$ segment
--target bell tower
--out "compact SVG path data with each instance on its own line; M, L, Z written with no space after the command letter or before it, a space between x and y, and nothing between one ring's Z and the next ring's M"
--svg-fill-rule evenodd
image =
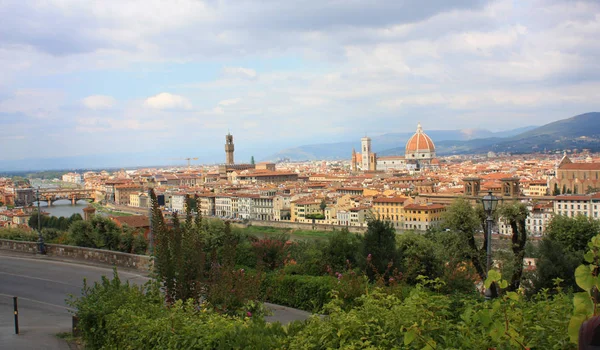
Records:
M478 197L481 190L481 179L476 177L469 177L463 179L464 185L464 194L467 196Z
M370 138L365 136L365 137L361 138L361 147L362 161L361 168L362 166L362 171L368 171L371 169L370 164L371 143L371 139Z
M234 148L233 137L229 132L226 136L225 152L226 154L226 164L229 165L233 165L234 163Z

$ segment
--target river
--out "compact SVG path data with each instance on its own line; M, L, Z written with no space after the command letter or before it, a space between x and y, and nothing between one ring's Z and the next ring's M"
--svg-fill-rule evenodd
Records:
M53 202L52 206L48 207L45 201L40 201L40 209L44 212L48 212L51 216L62 217L69 217L74 214L77 213L83 217L83 209L88 206L88 202L84 200L78 201L73 207L70 200L60 200ZM33 205L37 207L37 202L34 202Z

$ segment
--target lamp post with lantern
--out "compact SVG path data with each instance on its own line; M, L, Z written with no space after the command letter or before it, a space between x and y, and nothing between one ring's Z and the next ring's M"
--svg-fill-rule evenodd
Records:
M490 271L492 263L492 251L491 247L492 243L492 233L493 217L493 213L496 209L499 201L499 198L493 195L491 191L489 191L488 194L482 197L481 200L485 212L487 216L486 219L487 248L487 252L486 275Z

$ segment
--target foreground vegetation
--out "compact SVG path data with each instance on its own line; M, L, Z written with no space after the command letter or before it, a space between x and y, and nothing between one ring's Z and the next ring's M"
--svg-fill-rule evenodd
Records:
M84 221L80 214L73 214L70 218L41 216L41 223L42 233L45 243L63 244L84 247L111 250L136 254L147 254L148 243L141 232L125 225L121 227L108 218L96 215L90 221ZM35 230L20 228L2 228L0 232L0 239L7 239L34 242L38 241L38 234ZM37 228L39 223L35 212L29 220L29 226Z
M156 235L155 280L144 286L131 286L120 282L117 275L92 286L84 286L82 298L72 298L70 304L77 309L84 342L88 348L174 348L207 349L223 348L282 349L520 349L576 349L579 326L599 312L594 296L600 284L597 273L600 251L600 236L589 241L598 231L590 220L556 217L549 229L549 233L538 249L528 244L522 230L525 211L516 203L500 209L515 228L511 250L495 253L497 270L485 271L485 241L478 244L474 238L482 222L479 212L459 200L449 208L444 229L422 235L409 232L398 236L389 223L373 219L364 235L351 234L345 230L329 232L326 241L289 241L287 236L276 234L261 239L218 220L208 220L192 215L191 206L182 221L175 214L172 227L166 224L154 199L153 225ZM285 325L264 322L265 309L259 301L267 301L311 311L325 316ZM539 257L537 272L524 271L522 261L525 254ZM475 287L484 287L495 291L493 299L487 301ZM568 259L550 264L557 255Z

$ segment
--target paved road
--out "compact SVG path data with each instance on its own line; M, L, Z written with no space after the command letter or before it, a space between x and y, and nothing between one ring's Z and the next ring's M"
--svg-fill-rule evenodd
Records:
M65 301L69 294L80 296L84 277L91 284L100 280L102 276L112 276L112 268L103 266L94 266L65 261L59 261L43 256L16 253L0 250L0 349L70 349L65 341L58 339L55 335L62 332L71 332L71 315ZM266 304L273 312L273 316L267 317L267 321L287 323L294 320L303 320L311 316L307 312L276 305ZM140 284L145 282L149 279L137 271L120 269L119 274L120 280ZM19 297L19 313L20 335L14 335L13 296Z
M57 333L71 331L71 315L65 301L69 294L80 296L84 277L91 283L100 280L103 275L112 276L112 268L57 261L44 257L0 251L0 349L69 349L66 342L56 337ZM134 283L144 283L148 278L136 272L120 270L119 275L122 280L128 280ZM18 296L20 335L14 335L13 296Z

